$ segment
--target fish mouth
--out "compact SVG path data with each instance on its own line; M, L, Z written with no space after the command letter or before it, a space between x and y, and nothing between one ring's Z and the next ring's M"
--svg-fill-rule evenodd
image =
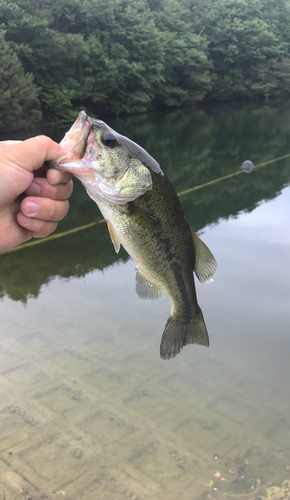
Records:
M81 111L77 119L74 123L70 129L65 135L60 144L64 149L73 154L74 159L81 159L84 157L86 150L88 138L92 127L91 120L84 111Z
M65 135L60 144L66 153L57 159L46 162L46 165L50 168L54 168L69 171L73 173L79 167L79 163L83 158L86 152L87 144L90 133L92 129L92 125L91 118L83 111L81 111L77 119L73 124L69 131Z

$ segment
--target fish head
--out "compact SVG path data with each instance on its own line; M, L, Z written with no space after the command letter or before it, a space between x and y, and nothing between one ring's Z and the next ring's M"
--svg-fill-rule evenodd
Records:
M89 118L83 110L60 144L65 150L67 154L50 163L48 166L73 173L84 185L89 195L96 203L103 202L115 205L125 204L136 199L147 191L152 189L152 177L147 163L149 154L132 141L116 132L103 121Z

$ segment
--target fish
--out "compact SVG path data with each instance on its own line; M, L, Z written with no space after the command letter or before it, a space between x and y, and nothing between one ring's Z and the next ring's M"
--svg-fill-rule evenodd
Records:
M186 220L178 197L172 184L155 159L143 148L128 138L119 134L103 121L89 117L83 110L77 119L60 143L65 151L64 155L57 159L49 162L48 167L70 172L81 181L89 196L94 200L107 223L109 233L116 252L123 246L136 264L136 292L141 299L148 300L160 299L164 291L171 302L171 311L162 336L160 347L160 355L162 359L170 359L176 356L185 345L194 344L209 346L209 338L202 312L197 302L194 275L204 284L212 281L216 275L217 263L210 250L193 231Z

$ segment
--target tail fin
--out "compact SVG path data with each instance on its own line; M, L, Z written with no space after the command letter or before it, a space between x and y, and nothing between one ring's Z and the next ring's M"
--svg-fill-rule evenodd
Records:
M209 339L206 327L204 321L202 312L200 309L197 315L187 323L178 322L173 320L171 316L168 318L162 338L160 348L160 355L162 359L170 359L176 356L182 349L185 345L192 344L197 344L207 346L209 346Z

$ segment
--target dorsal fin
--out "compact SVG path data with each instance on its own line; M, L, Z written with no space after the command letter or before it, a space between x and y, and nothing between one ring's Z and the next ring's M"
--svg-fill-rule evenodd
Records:
M217 264L215 259L213 255L206 245L200 239L193 231L191 231L194 248L195 254L195 262L194 271L197 277L202 284L207 284L213 281L216 275L217 269Z

